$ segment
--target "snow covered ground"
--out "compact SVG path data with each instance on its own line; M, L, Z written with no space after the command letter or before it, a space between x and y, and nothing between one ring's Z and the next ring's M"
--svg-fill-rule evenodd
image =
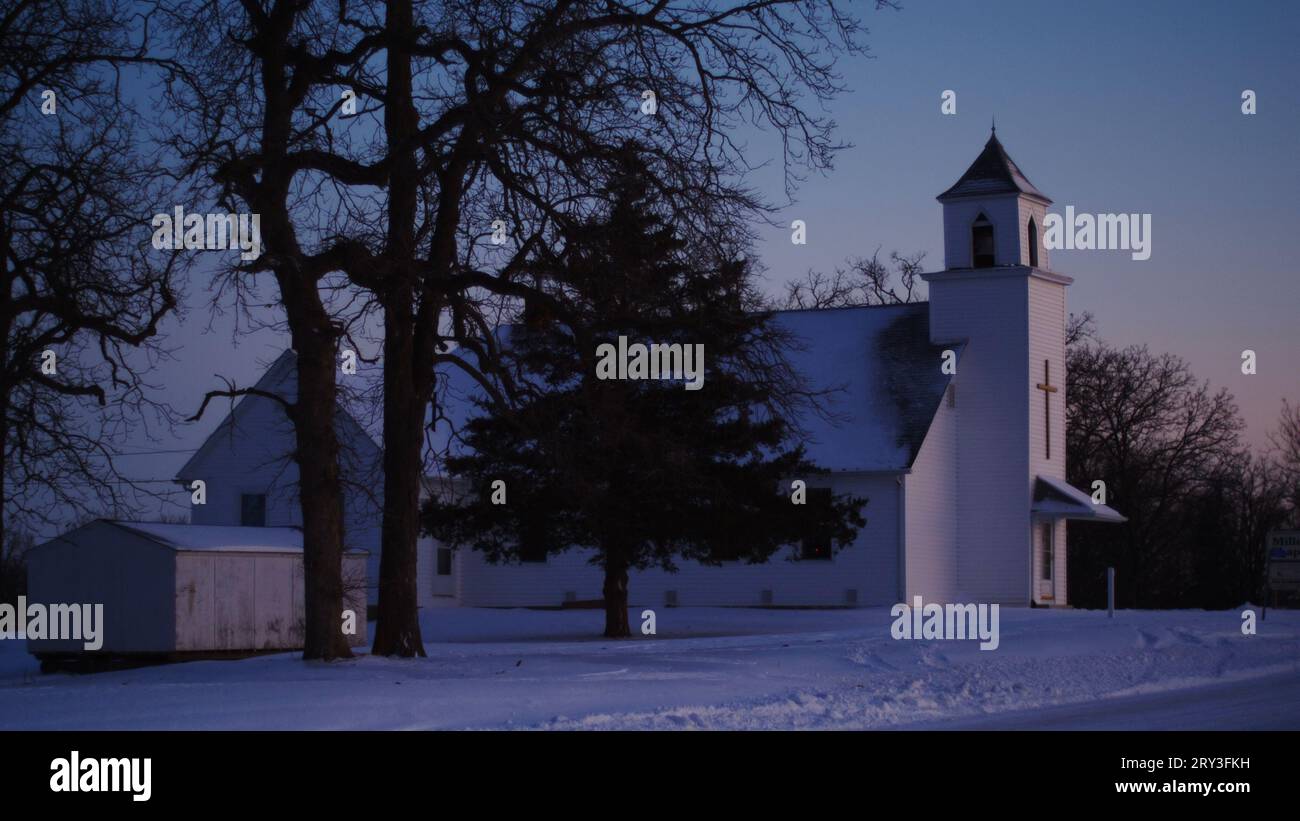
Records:
M1002 609L1000 648L984 652L972 641L894 641L888 609L818 611L694 608L658 609L658 636L619 641L600 640L600 611L440 609L423 614L428 659L403 661L366 657L335 664L304 663L293 654L169 665L90 675L42 675L20 641L0 641L0 729L297 729L554 728L559 729L1042 728L1300 729L1300 612L1271 611L1254 636L1242 635L1240 611L1120 612L1110 621L1104 612Z

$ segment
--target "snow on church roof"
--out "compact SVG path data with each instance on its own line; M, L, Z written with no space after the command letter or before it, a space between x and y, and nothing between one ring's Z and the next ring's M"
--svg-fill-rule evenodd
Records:
M941 372L943 347L930 344L928 302L900 305L777 312L777 322L802 341L803 349L789 352L790 364L802 374L812 388L840 388L826 399L827 410L841 418L826 420L814 415L801 421L809 437L808 457L821 467L842 471L898 471L910 468L921 447L951 377ZM964 346L950 345L959 357Z
M808 459L819 466L834 471L902 471L909 468L917 456L951 377L941 372L942 350L952 348L960 358L963 345L930 345L928 302L902 305L780 311L775 313L776 324L791 333L793 348L786 353L792 367L803 375L809 389L834 391L822 400L826 414L809 413L799 422L805 433ZM440 396L440 413L445 419L438 422L432 444L437 451L448 445L467 420L478 413L472 402L480 393L473 380L457 368L449 368Z
M1037 198L1047 203L1053 202L1032 184L1009 156L993 132L981 153L957 182L936 198L940 201L972 196L985 196L1012 193L1023 194Z

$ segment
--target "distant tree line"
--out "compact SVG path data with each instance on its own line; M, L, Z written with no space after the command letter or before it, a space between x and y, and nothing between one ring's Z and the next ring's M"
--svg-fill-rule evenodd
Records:
M1091 314L1072 319L1067 336L1067 480L1086 490L1097 480L1105 482L1107 501L1129 519L1120 525L1076 521L1069 524L1068 582L1070 603L1084 608L1106 605L1106 567L1115 566L1117 605L1147 608L1184 607L1226 608L1264 600L1265 566L1264 542L1269 530L1295 525L1300 485L1300 408L1284 403L1278 428L1266 453L1254 453L1239 439L1244 423L1231 394L1197 379L1186 362L1173 354L1155 354L1145 346L1116 347L1098 338Z

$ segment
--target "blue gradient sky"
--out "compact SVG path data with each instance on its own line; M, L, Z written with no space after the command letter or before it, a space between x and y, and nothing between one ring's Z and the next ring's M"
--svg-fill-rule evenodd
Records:
M1121 251L1052 251L1051 267L1076 279L1068 294L1068 309L1095 313L1101 337L1118 344L1143 344L1187 358L1198 376L1235 393L1249 426L1248 441L1263 445L1285 395L1300 400L1300 266L1295 255L1300 226L1300 2L1047 2L1028 0L983 3L910 1L902 11L869 14L874 59L845 67L853 90L831 109L853 148L841 154L831 175L806 180L795 204L781 211L784 226L797 217L808 223L808 245L792 246L788 230L765 231L762 252L770 287L808 268L830 268L848 256L875 250L925 251L928 270L943 267L941 207L933 198L956 180L982 148L995 115L1001 142L1034 184L1055 201L1052 211L1152 213L1153 256L1139 263ZM1241 350L1255 349L1260 370L1252 377L1240 373ZM1240 93L1248 87L1258 94L1258 114L1242 115ZM940 114L942 90L957 91L957 116ZM775 173L759 186L780 193Z
M907 2L902 11L865 12L874 59L844 63L843 72L852 89L831 108L843 139L855 145L841 154L831 174L809 178L778 216L784 225L797 218L808 223L808 245L792 246L788 229L763 229L760 249L770 292L777 293L785 280L874 250L927 251L927 269L942 268L940 206L933 198L955 181L982 148L993 115L1004 146L1037 187L1056 201L1052 211L1152 213L1151 260L1137 263L1122 251L1053 251L1051 267L1076 278L1068 294L1069 310L1095 312L1101 336L1117 344L1141 343L1188 358L1198 376L1234 392L1248 422L1248 441L1263 446L1285 396L1300 400L1300 267L1295 260L1300 174L1300 2L1156 2L1007 0L1003 2ZM183 347L157 377L179 409L193 409L219 373L248 384L287 342L269 331L232 341L231 316L209 317L202 283L196 282L188 318L169 327L170 344ZM161 454L123 463L136 475L169 478L187 455ZM220 419L216 413L169 439L141 447L194 448ZM776 201L785 196L776 167L756 173L750 182ZM1239 354L1247 347L1259 353L1259 374L1241 375ZM1246 87L1258 93L1258 114L1242 116L1239 95ZM957 91L957 116L940 114L942 90ZM772 157L770 139L753 135L754 160Z

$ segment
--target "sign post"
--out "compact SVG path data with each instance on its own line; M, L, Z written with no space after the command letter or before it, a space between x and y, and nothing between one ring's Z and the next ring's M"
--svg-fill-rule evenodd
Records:
M1115 584L1115 568L1112 566L1107 568L1107 586L1108 608L1108 618L1113 618L1114 608Z

